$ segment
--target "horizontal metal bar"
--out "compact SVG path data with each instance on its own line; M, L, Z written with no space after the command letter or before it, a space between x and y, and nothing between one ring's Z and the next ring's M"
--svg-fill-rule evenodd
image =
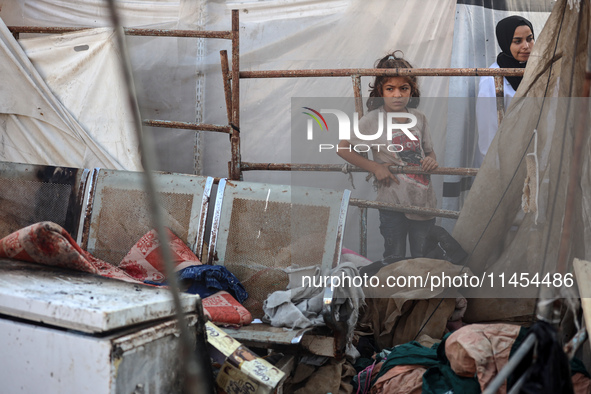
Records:
M358 167L351 165L331 164L304 164L282 163L262 163L242 162L242 171L266 170L267 171L316 171L339 172L368 172ZM390 166L391 173L400 174L425 174L476 176L478 168L466 168L440 167L430 172L423 172L420 167L412 166Z
M126 35L135 36L154 36L177 37L209 38L232 39L232 31L209 31L187 30L160 29L123 28ZM52 34L57 34L91 29L95 27L48 27L26 26L9 26L8 29L13 33L29 33Z
M423 215L429 216L433 216L456 219L459 217L459 212L447 210L410 206L405 206L397 204L390 204L381 202L351 198L349 202L350 205L362 208L370 208L381 209L399 212Z
M525 69L517 68L426 68L398 68L396 69L322 69L300 70L275 70L241 71L239 74L240 78L270 78L293 77L349 77L353 75L364 76L448 76L523 76Z
M231 133L231 127L229 126L217 125L200 123L182 122L176 121L154 120L143 120L143 124L147 126L155 127L159 127L179 129L184 129L200 131L209 131L225 133Z

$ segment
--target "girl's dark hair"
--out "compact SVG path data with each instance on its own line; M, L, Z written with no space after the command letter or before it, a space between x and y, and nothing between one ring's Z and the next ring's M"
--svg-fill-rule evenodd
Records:
M386 76L376 76L373 84L369 83L370 93L369 98L366 104L369 112L380 107L384 104L382 87L385 82L392 77ZM397 50L376 61L374 68L413 68L409 62L403 58L403 54L401 50ZM420 92L416 76L404 76L408 81L411 87L411 97L407 106L413 108L417 108L420 101Z

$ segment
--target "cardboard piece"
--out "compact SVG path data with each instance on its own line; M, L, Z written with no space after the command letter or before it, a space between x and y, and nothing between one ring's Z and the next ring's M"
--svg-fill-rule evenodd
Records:
M241 344L211 322L206 322L207 339L212 359L222 365L216 381L218 388L221 392L230 394L237 393L250 393L265 394L273 392L285 375L283 371L269 363Z

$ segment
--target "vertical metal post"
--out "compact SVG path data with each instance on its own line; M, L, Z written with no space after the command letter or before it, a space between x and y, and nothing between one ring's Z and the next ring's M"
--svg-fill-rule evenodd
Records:
M362 97L361 90L361 76L357 74L358 75L351 75L352 79L354 92L355 102L355 110L358 115L358 119L362 118L364 114ZM360 155L368 159L368 152L359 152Z
M359 207L360 217L360 254L365 257L367 257L367 219L368 209L364 207Z
M503 118L505 109L504 108L504 76L494 76L495 89L496 95L497 114L498 122L499 127Z
M359 118L363 117L364 113L363 109L363 105L361 91L361 79L360 75L351 75L352 79L354 92L355 102L355 109L358 114Z
M220 53L223 82L227 114L228 124L232 124L232 91L230 83L231 76L230 75L227 51L223 50Z
M164 263L166 280L172 297L179 333L179 348L181 364L183 368L183 383L184 393L195 394L206 392L212 392L211 377L204 375L204 366L201 359L192 351L193 341L190 335L182 306L178 279L172 263L172 254L165 229L162 210L156 185L152 176L154 156L156 157L153 142L149 134L143 134L142 123L131 66L125 40L123 28L120 23L115 0L108 0L108 4L112 23L115 33L116 44L120 52L119 60L130 112L133 119L133 124L140 151L144 174L144 184L153 223L160 240L160 250Z
M231 94L232 98L232 120L231 124L232 128L231 141L232 160L231 169L229 176L232 180L240 180L242 176L240 166L241 159L240 150L240 136L239 97L239 73L240 69L239 60L239 10L232 10L232 90Z
M368 212L367 208L359 207L360 217L360 254L365 257L367 257L367 216ZM351 75L352 79L355 101L355 110L358 114L358 118L361 119L364 113L363 106L362 96L361 91L361 75ZM360 154L367 158L368 154L366 152L360 153Z

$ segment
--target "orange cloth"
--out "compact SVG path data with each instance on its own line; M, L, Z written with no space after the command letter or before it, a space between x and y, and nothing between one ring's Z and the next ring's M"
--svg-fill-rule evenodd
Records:
M508 361L511 349L520 331L521 326L506 324L471 324L463 327L451 334L445 342L445 352L452 369L457 375L465 377L472 377L476 374L480 386L483 391ZM506 383L503 383L498 392L502 394L506 393Z

